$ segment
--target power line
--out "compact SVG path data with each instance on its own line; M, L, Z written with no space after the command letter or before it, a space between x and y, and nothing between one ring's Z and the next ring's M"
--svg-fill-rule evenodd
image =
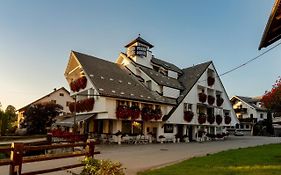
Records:
M219 75L219 77L223 76L236 70L244 66L245 66L251 62L259 58L267 53L277 47L281 44L281 42L276 45L265 51L253 58L238 66L234 68Z

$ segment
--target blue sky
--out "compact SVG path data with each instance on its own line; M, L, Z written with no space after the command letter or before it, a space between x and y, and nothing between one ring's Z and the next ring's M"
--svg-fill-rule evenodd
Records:
M10 104L18 108L31 102L50 92L55 88L65 87L69 89L63 74L69 57L70 51L74 50L109 60L114 62L121 51L125 51L124 46L140 34L145 39L155 46L152 51L156 57L173 63L183 68L212 59L218 72L222 73L252 58L267 49L257 50L262 34L275 0L218 0L200 1L196 0L180 1L151 1L147 0L137 1L126 0L120 1L79 1L61 0L39 1L35 0L19 1L1 1L0 10L0 73L2 82L0 86L0 101L4 107ZM246 66L221 78L229 96L237 95L252 96L262 95L265 90L269 89L280 74L281 56L281 47L277 47L266 55Z

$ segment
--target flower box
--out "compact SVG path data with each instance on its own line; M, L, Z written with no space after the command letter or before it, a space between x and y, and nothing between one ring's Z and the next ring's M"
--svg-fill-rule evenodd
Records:
M219 107L223 104L224 100L224 99L219 96L218 95L216 100L217 106L219 106Z
M191 122L193 118L194 114L192 111L185 111L184 114L184 120L187 122Z
M215 116L213 115L208 115L207 117L207 121L211 124L213 124L215 121Z
M198 117L198 123L201 124L205 123L206 121L206 114L202 113L200 113Z
M231 122L231 117L228 115L226 115L224 119L225 120L225 124L230 124Z
M203 92L202 92L198 94L199 98L199 101L203 103L205 103L207 99L207 95Z
M216 122L219 126L222 122L222 116L220 115L216 115Z
M87 82L87 78L84 76L81 77L75 80L70 83L70 88L73 92L77 92L81 89L82 89L86 88Z
M213 105L215 101L215 97L211 96L213 95L208 95L208 103L209 105Z
M207 78L207 82L208 86L210 86L214 85L215 80L216 79L210 76Z

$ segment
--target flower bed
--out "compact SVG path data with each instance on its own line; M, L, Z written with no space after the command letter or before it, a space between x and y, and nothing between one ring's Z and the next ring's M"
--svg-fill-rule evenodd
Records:
M184 114L184 120L187 122L191 122L193 118L194 114L192 111L185 111Z

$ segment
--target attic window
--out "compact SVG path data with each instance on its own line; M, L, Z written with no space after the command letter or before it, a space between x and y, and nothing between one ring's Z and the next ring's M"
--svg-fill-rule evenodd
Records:
M134 96L134 94L129 94L132 96Z
M104 89L103 88L99 88L100 91L104 91Z
M152 97L148 96L147 98L150 99Z
M123 95L126 93L122 92L119 94Z
M124 81L120 80L119 79L119 83L122 83Z
M129 85L131 85L131 82L128 82Z
M111 78L108 80L112 81L115 79Z
M112 90L112 93L116 93L116 91L114 90Z
M90 74L90 77L94 77L94 75L92 74Z
M103 75L102 77L101 75L101 79L104 79Z
M142 95L140 95L140 97L145 97Z

